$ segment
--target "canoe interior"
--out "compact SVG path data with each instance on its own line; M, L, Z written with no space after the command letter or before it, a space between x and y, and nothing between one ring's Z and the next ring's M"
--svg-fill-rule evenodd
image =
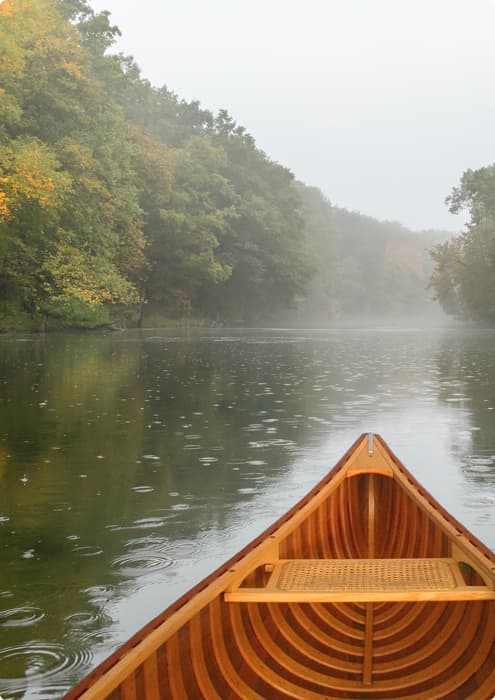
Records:
M300 602L226 602L224 595L239 564L256 551L269 551L271 539L276 541L279 559L387 559L450 558L464 542L469 566L461 567L467 586L495 585L495 560L492 554L443 510L432 497L424 492L379 438L374 439L389 466L368 471L361 465L352 472L348 469L357 452L366 450L365 437L359 439L334 470L296 507L232 561L184 597L144 629L125 646L65 697L69 700L95 698L116 700L161 699L254 700L366 698L409 698L429 700L436 698L490 700L495 694L495 600L316 603ZM262 559L240 581L241 588L265 587L270 574Z

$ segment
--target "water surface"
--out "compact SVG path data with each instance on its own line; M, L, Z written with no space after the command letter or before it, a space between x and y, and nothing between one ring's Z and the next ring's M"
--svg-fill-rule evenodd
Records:
M154 615L245 544L302 496L337 460L361 432L378 431L421 482L460 520L489 546L495 548L495 332L488 331L378 329L322 331L223 331L176 334L162 332L0 337L0 694L6 700L23 697L36 700L57 698Z

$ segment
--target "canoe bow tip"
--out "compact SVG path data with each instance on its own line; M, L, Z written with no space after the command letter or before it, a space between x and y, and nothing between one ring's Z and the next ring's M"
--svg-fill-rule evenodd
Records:
M346 477L350 477L362 474L379 474L389 477L394 477L395 469L393 459L385 443L381 440L379 435L370 432L362 435L361 442L356 449L351 454L347 463L344 468Z

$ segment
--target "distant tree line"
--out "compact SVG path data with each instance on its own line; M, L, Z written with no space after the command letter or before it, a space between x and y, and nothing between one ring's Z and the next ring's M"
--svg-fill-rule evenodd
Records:
M222 323L261 322L288 308L320 313L327 319L364 311L387 314L406 311L424 302L425 274L421 250L424 243L398 224L384 224L331 206L320 192L296 182L291 172L260 151L252 137L224 109L215 116L196 102L186 103L165 87L156 88L144 79L132 58L108 53L120 31L109 23L109 12L95 14L85 0L2 0L0 12L0 327L14 327L28 318L38 326L96 327L119 322L134 324L188 317Z
M447 232L435 230L413 232L396 222L381 221L331 205L319 190L297 184L302 203L302 211L308 233L308 246L313 266L313 274L309 283L305 299L301 303L300 319L311 317L316 321L335 320L364 317L368 319L422 317L438 314L438 309L427 286L434 266L429 250L449 236Z

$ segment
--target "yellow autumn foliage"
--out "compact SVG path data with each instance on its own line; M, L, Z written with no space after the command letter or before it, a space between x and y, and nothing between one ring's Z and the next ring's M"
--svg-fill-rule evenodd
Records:
M10 215L10 210L8 204L9 200L5 192L0 191L0 222L8 219Z
M74 63L65 61L60 64L60 67L70 78L82 81L86 77L83 73L80 67Z
M43 271L48 274L50 281L46 283L46 290L53 302L68 303L75 299L93 308L106 303L114 304L119 303L133 303L137 301L137 294L134 285L122 278L110 262L98 259L84 251L76 248L66 242L61 242L56 253L47 257L43 265Z
M2 0L4 1L0 3L0 14L2 14L6 16L10 16L12 13L12 7L11 3L7 0Z
M15 147L3 152L2 165L3 174L0 178L0 183L3 196L4 207L9 203L8 209L12 212L29 203L35 203L43 209L58 205L62 196L70 186L70 180L69 175L59 172L55 158L48 147L34 139L27 139L16 142Z
M77 29L69 23L62 22L56 3L49 0L3 0L0 5L0 43L4 49L0 63L0 77L10 82L10 78L14 77L18 79L29 74L30 65L43 70L47 61L51 64L52 68L67 76L66 87L72 86L77 89L77 83L87 82L85 53L80 44Z

